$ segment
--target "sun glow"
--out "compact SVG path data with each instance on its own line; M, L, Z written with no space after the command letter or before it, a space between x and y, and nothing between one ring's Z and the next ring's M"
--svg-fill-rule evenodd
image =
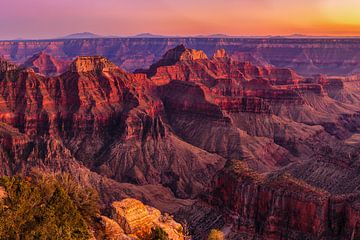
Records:
M324 6L324 11L329 19L336 23L342 24L359 25L360 25L360 16L359 12L360 6L360 1L356 0L339 1L337 0L328 0Z

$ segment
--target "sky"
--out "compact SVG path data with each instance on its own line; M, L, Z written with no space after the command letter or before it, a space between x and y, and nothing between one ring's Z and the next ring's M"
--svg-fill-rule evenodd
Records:
M149 33L167 35L181 35L185 36L211 34L226 34L236 36L258 36L299 34L323 36L360 36L360 0L0 0L0 39L15 39L20 38L35 39L59 37L78 32L91 32L103 35L128 36L143 33Z

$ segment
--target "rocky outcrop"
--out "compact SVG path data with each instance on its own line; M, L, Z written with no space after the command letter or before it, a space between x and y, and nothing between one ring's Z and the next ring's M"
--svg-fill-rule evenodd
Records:
M134 236L138 238L144 237L150 233L153 228L159 227L165 231L168 235L169 239L174 240L184 240L182 225L174 221L171 216L166 214L162 215L160 211L154 208L145 205L141 202L135 199L128 198L123 200L120 202L114 202L112 205L112 216L115 220L121 227L127 235Z
M103 229L104 233L104 234L103 238L111 240L127 240L136 239L134 238L129 236L124 233L124 231L117 222L112 219L105 216L101 216L101 228Z
M216 50L213 56L213 58L217 58L222 59L229 58L228 54L226 53L225 49L220 49Z
M162 61L163 64L172 64L178 61L190 61L203 59L207 59L206 55L203 51L199 50L191 49L186 48L184 45L180 45L170 50L163 56Z
M115 64L112 63L107 59L103 57L97 56L99 57L78 57L74 60L70 66L70 71L79 73L83 73L97 71L101 71L108 72L117 68Z
M30 68L34 70L37 73L42 74L47 76L51 76L58 75L62 73L67 69L70 62L71 61L65 60L59 60L43 52L39 52L41 53L36 54L27 60L26 59L25 63L21 65L26 68Z
M17 69L17 66L15 64L11 63L8 61L2 58L0 58L0 72L3 72L15 70Z
M215 105L207 101L205 93L201 87L195 84L181 81L173 81L165 86L159 88L159 95L161 96L164 103L165 107L174 112L179 112L177 113L186 112L196 114L206 115L210 117L212 116L215 118L224 118L224 121L226 121L220 109Z
M5 199L7 196L7 194L4 188L2 187L0 187L0 202L4 201L2 200Z

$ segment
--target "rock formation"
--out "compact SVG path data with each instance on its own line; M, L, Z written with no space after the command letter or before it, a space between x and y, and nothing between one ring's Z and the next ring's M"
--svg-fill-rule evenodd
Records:
M169 239L176 240L180 240L184 239L182 225L174 221L171 216L167 215L162 215L160 211L154 208L145 205L136 199L132 199L128 198L123 200L120 202L114 202L112 205L112 216L121 227L127 235L134 236L142 236L148 234L152 228L159 227L163 229L168 235Z
M23 66L27 68L31 68L37 73L42 74L47 76L51 76L58 75L64 72L68 66L69 62L70 61L64 60L59 60L43 52L39 52L41 53L36 54L24 62Z
M117 68L115 64L111 63L108 59L99 56L95 57L86 57L82 56L84 57L78 57L74 60L70 66L70 71L79 73L94 72L100 71L108 72Z
M360 235L357 223L360 217L358 208L356 203L352 202L350 207L346 197L335 197L325 190L313 186L288 174L272 174L268 176L263 176L252 171L246 166L239 162L232 162L224 172L217 176L215 181L216 189L214 193L215 200L215 205L226 206L232 213L235 231L249 234L249 236L257 235L266 239L278 239L279 237L287 239L300 239L304 238L311 239L357 239ZM341 216L349 216L340 220ZM351 212L351 216L346 214Z
M213 58L221 58L219 59L225 58L229 58L228 54L226 53L225 49L219 49L217 50L216 50L213 56Z
M11 63L8 61L2 58L0 58L0 72L4 72L14 70L18 67L15 64Z
M2 187L0 187L0 202L4 200L2 199L5 199L7 196L7 194L4 188Z
M135 239L131 237L126 235L124 232L124 231L117 222L112 219L105 216L101 216L101 221L102 227L104 230L104 235L105 239L127 240Z

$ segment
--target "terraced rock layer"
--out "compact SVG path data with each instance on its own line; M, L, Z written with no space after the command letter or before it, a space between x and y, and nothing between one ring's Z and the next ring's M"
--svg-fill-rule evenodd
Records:
M317 73L332 75L347 75L353 73L359 73L359 62L360 40L347 38L339 39L332 39L328 38L322 39L312 39L260 38L110 38L101 39L76 39L54 40L4 41L0 42L0 56L4 56L6 59L22 63L36 54L43 52L59 60L72 60L78 56L100 55L106 57L116 64L129 71L141 68L145 68L160 59L164 53L182 43L189 48L203 50L209 57L218 49L224 48L230 57L239 61L249 61L257 65L272 65L276 67L290 67L303 74L309 75Z

